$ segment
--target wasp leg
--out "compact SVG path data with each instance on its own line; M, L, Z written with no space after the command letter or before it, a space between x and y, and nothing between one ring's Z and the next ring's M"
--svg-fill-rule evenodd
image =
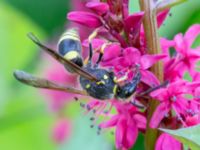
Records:
M91 67L92 63L93 50L92 45L92 40L97 36L99 29L98 27L97 29L92 32L89 36L88 38L89 44L89 57L88 61L87 66Z
M103 54L104 53L100 52L98 59L94 67L98 67L98 66L102 59L103 55Z
M141 77L141 75L139 71L137 71L132 81L128 83L126 83L126 84L122 86L118 86L116 92L116 97L120 98L125 99L129 97L134 93L136 89L138 84L139 84Z
M138 95L137 93L137 97L142 97L156 90L164 87L168 85L167 84L170 82L168 81L166 81L157 86L150 88L144 92L139 93Z
M92 59L93 53L92 43L89 43L89 57L88 61L87 66L91 67L92 63Z
M104 43L101 47L99 56L97 61L94 67L98 67L99 63L101 62L104 52L104 50L109 43Z
M30 74L23 71L16 70L18 71L14 71L14 77L19 81L30 86L32 86L37 88L41 88L55 90L62 91L70 93L84 95L88 95L86 91L84 91L76 89L55 83L49 80L37 77L34 76Z

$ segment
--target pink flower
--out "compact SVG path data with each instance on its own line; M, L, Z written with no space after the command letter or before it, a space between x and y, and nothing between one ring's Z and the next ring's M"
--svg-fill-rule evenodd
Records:
M116 51L115 55L112 54L114 53L109 53L110 52L109 50L105 51L105 55L108 57L109 54L114 57L117 53L118 55L118 56L112 59L105 61L104 61L101 63L105 66L114 66L114 67L116 74L119 72L125 74L125 72L132 73L131 67L132 68L134 68L137 64L139 67L139 69L142 76L141 81L142 81L148 85L150 86L154 86L159 84L159 82L158 80L153 73L148 70L150 67L158 61L166 57L165 56L165 55L160 54L154 55L141 55L141 54L138 49L131 47L124 49L121 54L120 52L115 50ZM130 76L131 79L134 76ZM114 49L113 50L114 52Z
M187 126L192 126L196 125L200 123L200 112L199 108L200 104L199 102L196 102L196 99L192 99L192 100L188 102L187 110L186 111L184 115L185 117L185 121Z
M187 109L188 102L184 96L186 95L184 94L188 94L188 88L185 81L176 81L178 82L170 83L166 88L162 88L155 91L150 94L155 99L160 101L160 103L157 107L151 119L150 125L152 128L156 128L164 117L167 116L170 110L173 109L177 116L181 119L180 116L181 116L180 114L185 112ZM182 121L183 125L185 125L184 121L183 123Z
M159 137L156 143L156 145L155 150L181 150L182 148L182 147L181 143L168 134L166 133L162 133Z
M134 144L137 138L139 130L144 130L146 127L146 119L142 114L138 112L137 108L130 104L123 104L116 102L115 101L113 105L116 107L118 114L115 115L111 117L108 121L104 122L99 125L101 128L105 128L116 127L115 137L116 139L116 148L121 149L127 149L131 148Z
M54 63L49 63L50 69L49 67L47 71L46 69L45 75L46 75L48 79L55 81L62 84L67 84L68 86L77 87L78 82L77 81L77 76L69 73L65 70L63 66L62 66L56 62ZM59 91L45 90L45 95L49 98L51 99L50 103L53 110L58 110L63 107L64 104L74 98L75 95L73 94Z
M53 130L53 134L52 132L53 136L52 134L54 140L56 143L60 143L64 142L64 139L65 141L67 137L69 137L71 130L71 126L69 122L64 119L59 119L61 120L57 120L57 121L54 125Z
M180 33L181 34L176 35L173 41L173 45L172 46L169 41L168 43L171 45L168 46L170 47L174 47L176 51L175 55L172 59L167 61L165 72L165 76L167 79L174 80L176 79L176 77L182 78L185 72L189 70L190 74L194 74L194 69L197 62L200 58L200 47L198 47L195 49L191 48L194 41L197 36L199 35L200 31L200 25L194 25L188 29L184 36Z

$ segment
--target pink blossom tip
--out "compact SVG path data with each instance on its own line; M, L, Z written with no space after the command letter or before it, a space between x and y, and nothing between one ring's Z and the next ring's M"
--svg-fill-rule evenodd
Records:
M101 2L89 2L86 4L86 8L87 7L91 9L97 13L97 14L102 15L106 13L109 9L109 7L107 3Z
M98 16L94 14L89 12L79 11L73 11L67 14L67 19L68 19L77 23L87 26L87 27L96 28L102 25L102 24Z

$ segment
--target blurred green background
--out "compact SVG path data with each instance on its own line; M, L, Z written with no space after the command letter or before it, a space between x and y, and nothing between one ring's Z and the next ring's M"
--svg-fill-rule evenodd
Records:
M36 46L26 37L27 32L31 31L37 34L42 40L47 41L54 39L64 30L67 23L66 16L71 7L69 0L36 0L32 1L28 0L0 0L0 7L0 74L0 150L53 150L57 149L62 150L77 150L81 149L98 150L110 150L115 148L112 140L108 140L106 134L102 134L101 136L97 136L96 131L89 128L90 125L88 117L82 117L81 110L77 105L72 103L68 107L67 116L71 119L73 129L69 138L61 144L56 144L52 139L51 135L53 125L56 121L57 117L48 107L47 102L42 94L35 89L25 86L14 80L12 73L14 69L20 69L28 71L35 74L42 72L39 68L41 68L40 61L36 61L40 57L40 52L36 50ZM161 26L160 34L165 37L172 38L174 34L185 31L189 26L195 23L200 23L200 0L190 0L187 2L175 7L171 10L172 16L167 19L162 27ZM131 0L130 5L130 12L134 12L139 10L137 0ZM143 136L140 135L134 149L143 150Z

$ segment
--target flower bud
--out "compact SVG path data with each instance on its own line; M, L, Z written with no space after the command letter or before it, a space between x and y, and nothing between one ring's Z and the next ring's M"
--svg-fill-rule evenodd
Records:
M107 3L101 2L89 2L86 4L86 8L87 7L91 9L97 13L97 14L102 15L106 13L109 9L109 7Z
M82 11L73 11L69 13L68 12L67 18L70 20L75 22L86 26L92 28L96 28L102 25L101 21L100 21L99 17L91 13Z

